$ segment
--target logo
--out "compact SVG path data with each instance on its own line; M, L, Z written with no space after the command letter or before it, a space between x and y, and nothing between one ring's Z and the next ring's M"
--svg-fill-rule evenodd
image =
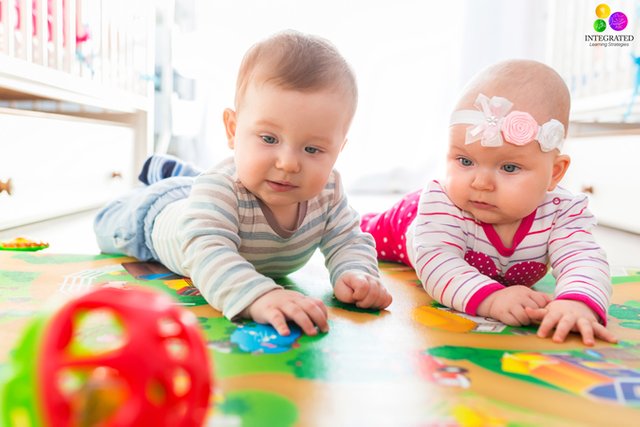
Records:
M597 33L593 34L585 34L585 42L589 42L589 46L612 47L629 47L634 40L634 35L630 34L615 34L626 29L628 25L628 19L626 14L620 11L616 11L612 13L610 6L604 2L596 6L595 11L596 18L593 23L593 29ZM602 34L608 29L614 31Z
M622 12L614 12L612 15L610 7L604 3L598 5L595 11L597 18L594 22L593 27L596 32L603 32L607 27L607 17L608 21L609 27L615 31L622 31L627 27L628 21L627 16Z

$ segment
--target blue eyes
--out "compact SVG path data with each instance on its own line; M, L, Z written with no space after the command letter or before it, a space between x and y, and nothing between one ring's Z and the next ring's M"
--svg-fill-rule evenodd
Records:
M459 157L461 158L458 158L459 163L463 166L472 166L473 164L473 162L469 159L463 157Z
M506 163L500 167L500 169L507 173L513 173L517 172L522 169L521 168L521 167L511 163ZM459 162L461 166L466 167L470 167L474 165L473 161L465 157L458 157L457 160Z
M278 139L272 136L268 135L260 135L260 137L263 141L265 143L269 145L273 145L279 143ZM306 153L313 154L319 153L322 151L316 147L308 146L303 148Z
M506 164L502 166L501 169L508 173L512 173L517 171L521 168L513 164Z

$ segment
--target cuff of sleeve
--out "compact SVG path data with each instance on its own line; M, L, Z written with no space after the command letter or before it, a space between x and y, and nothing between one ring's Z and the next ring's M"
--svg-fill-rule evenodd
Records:
M465 313L474 316L476 315L477 309L481 302L494 292L504 289L506 287L496 282L493 282L483 287L472 296L467 304L465 308Z
M583 294L575 293L566 293L568 294L563 294L555 298L557 300L572 300L581 302L587 305L599 318L602 325L605 326L607 325L607 319L606 312L597 304L592 300Z

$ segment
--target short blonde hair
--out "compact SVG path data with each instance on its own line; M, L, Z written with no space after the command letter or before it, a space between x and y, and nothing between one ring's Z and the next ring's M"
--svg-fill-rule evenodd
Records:
M344 91L346 96L351 97L352 107L352 116L356 109L358 97L357 85L354 73L350 66L332 43L320 37L290 30L278 33L266 39L255 44L248 50L243 59L238 74L235 99L236 110L240 108L243 97L250 82L254 81L260 83L272 83L284 89L303 91L314 91L324 89L334 89Z

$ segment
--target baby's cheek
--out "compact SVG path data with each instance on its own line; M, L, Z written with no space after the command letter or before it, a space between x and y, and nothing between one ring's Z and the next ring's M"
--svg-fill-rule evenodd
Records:
M462 182L458 179L456 175L448 175L444 184L444 188L447 195L455 205L459 207L464 205L466 192L465 187Z

